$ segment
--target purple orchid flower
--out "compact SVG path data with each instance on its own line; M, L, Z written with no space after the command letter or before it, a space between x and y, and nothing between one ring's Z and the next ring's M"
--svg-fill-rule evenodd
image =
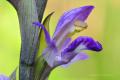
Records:
M43 56L45 60L46 60L50 67L55 67L60 65L65 66L69 65L70 64L79 60L84 60L88 58L88 55L81 51L85 50L100 51L102 50L102 46L99 42L94 40L90 37L84 36L80 36L73 41L71 41L71 39L69 35L70 34L74 33L79 32L79 27L81 27L82 25L82 27L86 26L85 20L86 20L89 14L90 14L94 7L92 6L84 6L82 7L73 9L63 14L58 22L56 29L52 38L50 36L48 32L42 24L38 22L36 22L32 23L36 26L38 26L44 30L45 37L46 39L47 47L43 52ZM75 23L77 22L78 24Z
M10 80L8 77L4 75L0 75L0 80Z

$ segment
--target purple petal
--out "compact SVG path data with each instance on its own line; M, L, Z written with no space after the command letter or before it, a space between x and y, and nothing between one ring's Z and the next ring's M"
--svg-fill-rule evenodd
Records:
M56 48L51 48L49 47L45 49L43 53L43 56L46 61L50 67L53 67L54 65L55 59L57 55L57 51Z
M71 38L67 38L64 42L61 48L61 50L65 49L69 44L71 40Z
M67 64L63 64L62 67L65 67L69 66L69 65L74 63L80 60L84 60L88 59L89 56L86 54L82 52L81 53L74 55L76 56L71 59L70 60Z
M69 48L67 48L62 52L64 53L73 52L78 53L82 50L88 50L97 51L101 51L102 49L102 45L98 42L94 40L90 37L84 36L80 36L82 37L79 37L72 42L68 47Z
M62 46L64 42L68 37L69 34L74 33L74 32L76 28L74 27L78 27L78 26L75 26L75 22L81 23L79 25L79 28L81 25L82 27L85 26L86 22L85 24L84 22L87 18L90 13L94 7L92 6L82 6L84 7L76 8L74 9L69 11L64 14L63 15L58 22L55 32L53 36L53 40L57 41L56 42L56 47L57 45L58 49Z
M50 36L48 32L44 26L45 25L40 24L42 23L37 22L33 22L34 25L39 27L43 29L44 31L47 44L51 44L51 40Z
M0 75L0 80L10 80L8 77L4 75Z
M85 60L89 58L89 57L86 53L82 52L78 54L71 60L74 61L81 60Z
M94 7L95 6L85 6L77 8L76 8L69 11L63 14L58 22L54 35L54 38L62 28L67 26L68 24L72 24L75 20L79 20L84 22L87 18L89 14L90 14Z

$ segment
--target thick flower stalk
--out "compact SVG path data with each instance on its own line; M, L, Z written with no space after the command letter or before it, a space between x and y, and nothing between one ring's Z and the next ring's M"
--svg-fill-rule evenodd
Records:
M14 8L15 8L18 15L19 22L20 26L21 40L21 46L20 55L19 72L19 80L33 80L34 78L34 71L35 61L35 57L38 49L39 43L39 39L38 41L40 30L38 27L33 27L32 23L35 21L39 21L41 22L47 2L47 0L6 0L8 1L12 4Z
M42 54L42 55L48 64L51 69L52 69L58 66L67 66L74 62L78 61L79 60L84 60L88 58L88 55L83 52L83 50L102 51L102 45L97 41L90 37L86 36L79 36L74 40L72 42L71 37L71 36L81 31L81 27L83 29L87 27L87 24L85 22L89 14L90 14L94 7L92 6L84 6L82 7L73 9L69 11L64 13L61 17L57 24L56 29L53 36L51 37L49 33L44 26L44 25L39 22L36 22L32 23L36 26L37 26L43 30L44 32L47 45L47 46L44 50Z

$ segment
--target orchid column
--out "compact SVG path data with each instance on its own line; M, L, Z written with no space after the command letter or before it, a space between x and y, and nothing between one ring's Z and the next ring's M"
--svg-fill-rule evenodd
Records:
M33 69L35 57L37 50L37 46L38 40L40 29L37 27L33 27L32 23L35 21L41 21L47 1L48 0L8 0L15 8L18 14L19 21L21 34L21 40L22 44L21 45L20 60L19 76L20 77L19 80L33 80L33 75L34 69Z

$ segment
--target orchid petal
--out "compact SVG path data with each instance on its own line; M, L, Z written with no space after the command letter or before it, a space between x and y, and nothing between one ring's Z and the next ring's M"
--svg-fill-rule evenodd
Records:
M97 51L101 51L102 49L102 45L98 42L94 40L90 37L84 36L80 36L82 37L79 37L72 42L63 52L63 53L72 52L78 53L82 50L88 50Z
M71 40L71 38L67 38L64 42L61 48L61 50L65 49L69 44Z
M38 26L42 28L44 31L45 36L47 44L48 44L48 47L43 51L42 55L47 62L49 66L53 67L54 65L55 57L57 56L56 51L57 53L57 49L55 44L53 40L52 41L48 32L44 26L40 23L38 22L34 22L33 24Z
M54 66L55 58L57 55L57 49L54 47L47 47L44 51L42 56L44 57L44 58L47 62L50 67L53 67Z
M63 14L58 22L54 35L54 38L62 28L67 26L67 25L72 23L76 20L83 21L84 22L87 18L89 14L90 14L94 7L95 6L85 6L77 8L76 8L69 11Z
M40 42L39 47L37 54L36 58L37 57L39 57L43 51L47 46L46 40L44 32L44 30L40 30L39 35L39 44ZM43 22L44 27L45 27L49 34L49 26L51 18L54 12L51 13L45 17L44 21Z
M88 59L89 56L86 54L82 52L81 53L74 55L76 56L72 58L67 64L63 64L62 67L67 67L72 64L80 60L84 60Z
M10 80L8 77L4 75L0 75L0 80Z
M59 49L64 42L64 39L65 41L67 37L68 39L68 35L75 32L73 31L77 31L74 29L76 29L75 26L78 27L79 27L80 26L76 26L75 22L77 21L77 23L81 23L79 25L83 27L87 26L87 24L83 22L87 19L87 18L90 13L94 7L92 6L82 6L84 7L77 8L69 11L64 14L63 13L63 17L62 15L60 19L58 22L55 32L53 36L53 41L54 39L56 41L56 45ZM78 29L80 28L76 28Z
M43 29L44 31L45 36L46 40L46 41L48 45L51 44L51 40L50 36L48 32L44 26L45 25L40 24L42 23L37 22L33 22L34 25L39 27Z

